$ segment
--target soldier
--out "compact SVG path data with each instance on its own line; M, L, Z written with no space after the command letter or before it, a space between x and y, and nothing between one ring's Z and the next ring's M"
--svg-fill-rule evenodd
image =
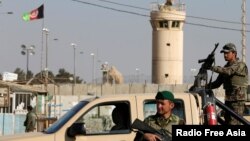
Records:
M180 118L172 113L172 109L174 108L174 95L169 91L161 91L159 92L158 92L155 98L156 100L157 113L148 117L144 120L145 123L154 128L157 130L164 130L166 134L168 134L171 138L172 136L172 125L183 125L185 124L184 120ZM160 140L162 139L158 136L154 134L149 133L145 133L142 135L138 132L134 140L135 141L139 141L143 140L152 141Z
M25 132L31 132L35 131L36 127L35 129L36 125L36 115L33 111L33 107L29 105L28 107L27 105L27 108L28 112L26 116L26 120L24 121L24 125L26 128L25 127Z
M223 87L225 90L225 105L227 106L235 112L240 115L243 116L244 108L246 106L244 106L246 98L248 82L248 69L246 64L238 59L237 57L237 53L236 46L232 43L228 43L222 47L221 53L224 53L224 58L227 62L224 67L216 66L211 66L210 70L219 74L216 80L210 84L207 85L208 88L213 89L220 87L223 83ZM224 119L225 117L225 123L231 125L236 125L240 124L235 118L231 117L229 113L225 111Z

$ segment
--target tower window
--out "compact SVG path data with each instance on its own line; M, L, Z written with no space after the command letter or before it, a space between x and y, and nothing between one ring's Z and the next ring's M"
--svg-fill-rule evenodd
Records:
M172 28L179 28L180 24L180 21L172 21Z
M159 21L160 28L168 28L168 21L166 20L162 21Z

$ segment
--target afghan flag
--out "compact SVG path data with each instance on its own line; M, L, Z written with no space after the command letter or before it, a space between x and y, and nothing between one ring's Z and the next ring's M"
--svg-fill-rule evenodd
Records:
M24 13L22 17L24 21L29 21L39 19L44 18L44 5L42 4L41 6L36 9L35 9L30 12Z

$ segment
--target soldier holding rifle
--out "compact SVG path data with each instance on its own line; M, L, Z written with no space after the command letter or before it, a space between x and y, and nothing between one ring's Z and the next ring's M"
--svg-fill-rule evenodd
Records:
M228 43L222 47L221 53L224 53L224 58L227 63L223 66L225 67L215 66L210 66L208 69L219 74L217 78L214 82L209 83L206 88L213 89L220 87L223 83L223 87L225 90L225 105L227 106L235 112L240 115L243 116L243 114L245 106L244 106L246 98L248 82L248 69L246 64L238 59L237 57L237 53L236 46L232 43ZM231 125L236 125L241 124L227 112L226 111L224 116L225 120L225 123Z

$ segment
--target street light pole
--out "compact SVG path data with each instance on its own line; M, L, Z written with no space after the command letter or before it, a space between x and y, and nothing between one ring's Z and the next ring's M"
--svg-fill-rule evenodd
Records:
M83 68L82 74L83 80L83 84L84 82L84 67ZM81 53L83 56L84 52L85 51L80 51L80 55ZM85 66L83 64L81 65ZM84 60L83 61L84 63Z
M134 69L136 70L136 77L138 84L139 82L139 73L140 69L138 68Z
M91 55L93 59L92 62L92 84L94 84L94 79L95 75L94 77L95 71L94 73L95 69L95 54L93 53L89 54Z
M49 29L45 28L43 28L43 32L45 32L46 38L45 40L46 44L46 57L45 72L45 88L47 92L48 77L48 37Z
M76 60L75 62L76 58L75 53L76 48L76 44L75 43L71 43L72 48L73 46L74 52L74 75L73 73L74 76L73 77L74 81L72 93L74 96L74 90L76 83Z
M26 62L27 60L26 65L26 71L25 80L27 80L27 76L29 71L29 55L34 55L35 53L34 48L35 50L35 46L33 45L29 46L31 47L26 47L25 45L21 45L22 50L21 53L22 55L26 55L27 57L27 58Z
M45 90L48 94L48 39L49 29L45 28L44 28L41 30L45 33L46 39L45 37L46 47L46 57L45 72ZM44 110L46 117L47 115L47 103L45 100L45 112Z

